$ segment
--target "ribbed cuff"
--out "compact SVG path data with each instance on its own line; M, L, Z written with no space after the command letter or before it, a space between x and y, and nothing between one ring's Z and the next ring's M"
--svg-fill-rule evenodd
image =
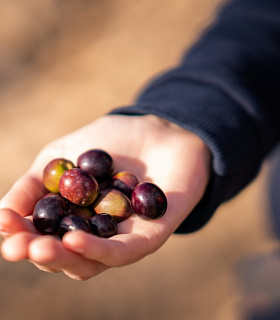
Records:
M176 232L181 233L193 232L204 226L212 216L220 204L234 196L255 177L259 170L260 164L256 159L258 151L258 141L256 137L255 129L249 117L240 106L220 89L210 84L205 85L195 81L191 81L187 84L178 77L166 85L162 81L158 91L156 83L152 86L153 90L147 90L133 106L114 109L109 114L119 114L133 116L152 114L161 117L182 127L198 135L209 147L213 155L213 162L212 175L206 191L202 199Z

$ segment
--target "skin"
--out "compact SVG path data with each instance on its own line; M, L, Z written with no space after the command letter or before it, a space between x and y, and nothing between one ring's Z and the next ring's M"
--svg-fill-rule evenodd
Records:
M114 115L103 117L84 127L47 145L39 154L31 167L14 185L0 202L0 232L5 239L2 243L1 251L3 258L9 261L18 261L27 259L40 269L49 272L63 272L71 278L79 280L87 280L110 268L124 266L135 262L159 249L188 215L201 198L209 180L211 160L211 155L209 150L200 138L194 134L162 119L151 115L135 117ZM42 236L36 232L30 219L30 215L36 202L46 191L42 183L42 171L46 164L54 158L61 157L75 161L81 153L90 148L99 148L105 150L111 154L115 162L115 171L128 170L137 175L141 181L150 181L157 184L165 193L168 201L168 207L165 215L158 220L150 221L142 220L134 214L118 225L118 234L108 239L98 237L79 231L67 233L61 241L52 236Z

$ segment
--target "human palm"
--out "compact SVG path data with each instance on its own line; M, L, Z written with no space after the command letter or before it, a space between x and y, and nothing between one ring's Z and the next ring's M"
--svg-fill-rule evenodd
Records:
M208 149L205 145L197 136L166 121L154 116L127 116L111 115L102 117L94 122L78 130L47 145L40 153L27 173L19 179L1 201L0 220L0 230L5 239L2 244L2 254L5 259L12 261L27 259L43 270L51 272L63 272L72 278L83 280L90 278L111 267L126 265L137 261L160 248L187 216L200 199L203 194L209 178L211 156ZM97 237L81 231L69 232L63 237L62 241L52 236L39 235L34 228L30 217L35 203L46 192L42 183L42 170L52 158L63 157L75 162L79 154L91 148L100 148L110 153L115 161L115 171L126 170L131 171L139 177L141 181L151 181L158 185L166 194L168 202L168 207L165 215L157 220L150 221L142 220L134 214L118 224L118 234L108 239Z

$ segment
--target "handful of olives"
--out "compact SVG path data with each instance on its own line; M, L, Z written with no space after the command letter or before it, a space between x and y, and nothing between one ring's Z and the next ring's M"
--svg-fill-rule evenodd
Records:
M81 230L101 237L108 238L118 233L118 223L126 219L133 213L145 219L157 219L161 217L165 214L167 207L167 200L165 195L161 189L153 183L147 182L141 182L137 176L128 171L123 171L114 173L114 163L113 159L106 151L99 149L91 149L81 154L77 160L77 166L70 160L62 158L57 158L50 161L44 169L43 174L43 184L49 192L36 203L33 213L33 222L36 229L43 234L47 234L58 235L61 239L66 232L77 230Z

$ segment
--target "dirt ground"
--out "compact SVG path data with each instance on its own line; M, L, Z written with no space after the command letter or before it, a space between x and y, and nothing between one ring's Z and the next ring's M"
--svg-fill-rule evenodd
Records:
M90 122L117 106L131 104L139 91L153 76L177 63L184 52L213 20L223 2L219 0L160 0L130 1L126 0L36 1L0 0L0 196L4 195L18 177L29 167L37 153L45 144ZM99 320L241 320L242 316L239 309L240 291L235 272L237 264L248 255L277 245L270 224L264 189L268 170L265 166L258 178L235 199L221 206L210 223L202 230L194 234L171 237L159 251L134 265L111 270L85 282L74 281L61 274L50 274L39 271L27 262L9 263L0 258L0 320L94 319Z

